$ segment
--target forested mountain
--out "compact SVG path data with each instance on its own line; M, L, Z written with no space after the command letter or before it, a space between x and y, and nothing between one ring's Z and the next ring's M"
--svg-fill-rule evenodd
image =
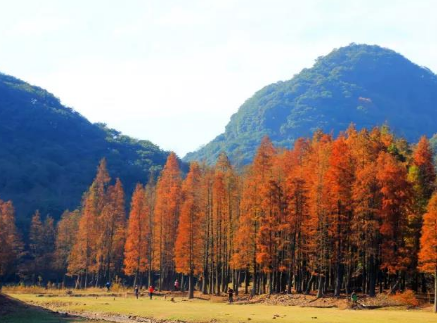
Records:
M290 80L269 85L257 92L240 107L237 113L233 115L224 132L198 151L186 155L185 160L206 160L210 163L214 162L221 151L225 151L235 163L247 164L252 158L263 136L268 135L276 145L290 147L297 137L309 136L317 129L336 134L353 122L359 128L376 126L387 123L394 132L410 141L417 141L421 135L431 136L437 132L437 76L428 69L418 66L394 51L376 46L353 44L334 50L326 56L318 58L312 68L304 69Z
M112 179L119 176L128 194L132 191L136 182L146 182L150 171L159 171L169 154L149 141L133 139L107 127L103 124L93 124L71 108L63 106L57 98L43 89L28 84L11 76L0 74L0 198L4 200L12 200L17 211L18 223L29 222L31 214L38 208L43 215L48 213L57 219L66 208L73 209L80 205L82 195L93 180L100 159L105 156Z

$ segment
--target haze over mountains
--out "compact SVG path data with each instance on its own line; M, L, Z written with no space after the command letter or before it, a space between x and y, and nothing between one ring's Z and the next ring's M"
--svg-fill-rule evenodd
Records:
M262 138L267 134L277 146L290 147L298 137L311 135L317 129L336 134L344 130L353 122L357 128L378 126L387 123L396 134L406 137L410 141L415 141L422 135L432 136L437 130L437 76L428 69L417 65L392 50L376 46L352 44L332 51L327 55L318 59L312 68L304 69L290 80L269 85L260 90L244 103L232 117L226 128L225 132L197 151L187 154L183 160L205 160L209 163L214 163L221 151L225 151L234 163L243 164L250 162Z

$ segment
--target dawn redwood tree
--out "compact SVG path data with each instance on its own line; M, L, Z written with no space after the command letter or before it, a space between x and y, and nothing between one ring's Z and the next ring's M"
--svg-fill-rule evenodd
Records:
M98 242L100 246L97 254L97 258L101 263L100 265L103 269L106 281L111 281L112 277L121 272L123 261L123 255L125 242L126 224L125 203L123 187L121 181L117 178L115 185L109 186L106 193L106 202L102 210L99 221L101 224Z
M150 216L150 210L146 201L146 197L144 189L141 184L137 184L134 192L132 198L127 230L127 236L124 254L124 270L125 274L130 276L134 275L134 286L139 285L139 275L145 273L150 267L148 253L150 240L147 238L150 234L150 224L149 220Z
M321 132L316 132L313 137L311 144L312 151L309 158L307 175L310 183L309 196L310 214L310 218L308 222L309 227L308 230L313 231L311 237L306 246L309 256L307 263L308 269L311 273L311 277L307 284L305 293L309 293L311 285L315 278L318 278L318 297L322 296L324 292L326 279L328 275L329 263L329 259L331 248L329 237L329 217L330 213L329 194L329 190L326 183L326 175L328 171L330 158L332 147L332 137Z
M251 170L247 170L249 171L244 175L241 186L243 191L240 207L240 215L238 221L237 231L234 240L234 245L235 251L231 259L232 266L237 269L245 272L245 293L248 293L250 270L253 273L252 294L256 293L256 260L257 252L256 237L258 229L257 219L252 216L256 213L256 204L257 202L255 193L256 189L256 183L251 179Z
M346 140L355 164L355 172L351 190L352 200L352 218L350 223L351 237L350 235L351 245L350 259L353 263L352 271L357 269L357 263L362 263L362 291L372 297L375 296L375 291L378 268L378 264L379 220L377 211L379 207L379 189L376 177L376 165L375 160L381 145L378 140L373 140L367 129L363 129L358 133L353 125L346 131L347 135Z
M188 276L189 289L188 298L194 298L194 276L202 271L203 265L203 257L202 252L203 244L203 227L205 218L204 213L201 179L202 175L199 165L194 161L190 166L190 170L182 185L182 196L181 211L177 233L177 237L175 245L175 260L176 270Z
M42 275L43 266L46 264L43 258L45 250L44 239L44 227L40 215L39 211L37 210L32 218L30 229L29 240L29 246L30 254L32 258L32 266L31 270L33 278L33 283L35 284L38 275Z
M236 243L238 246L237 253L234 257L234 264L245 262L247 267L251 267L252 271L252 295L257 294L260 289L259 265L270 267L271 263L270 255L265 250L264 244L271 244L273 240L267 241L263 240L263 236L271 234L265 231L270 230L267 217L270 216L269 211L269 201L267 200L270 188L270 181L272 174L273 159L276 151L272 143L268 137L264 137L261 143L253 162L244 179L239 226Z
M148 212L145 220L147 222L146 226L147 237L146 235L147 242L147 246L146 255L147 259L148 269L147 285L151 287L153 278L152 275L153 272L152 261L154 257L153 251L154 253L153 245L155 232L154 231L154 211L156 199L156 185L155 178L153 172L151 172L148 183L146 185L145 190L145 194L146 202L145 208Z
M417 291L419 283L419 277L416 270L418 262L418 255L420 247L420 240L423 218L423 216L426 211L427 204L435 188L435 184L436 176L433 159L433 151L427 138L423 136L418 143L414 150L411 163L408 172L408 179L412 187L412 206L408 221L409 233L409 242L411 250L411 256L412 260L410 265L410 269L414 274L413 289ZM422 277L422 292L426 292L426 283L424 277Z
M420 241L419 264L419 270L424 271L422 272L433 274L434 276L434 312L437 313L437 194L434 193L431 198L429 202L427 207L427 211L423 217L422 234Z
M231 258L234 252L234 238L237 224L239 199L238 188L238 180L227 156L225 153L221 153L214 167L210 167L206 165L201 165L202 175L202 192L204 204L205 223L204 227L204 270L202 284L202 290L206 293L206 285L209 285L210 291L219 294L223 291L226 293L230 279L234 285L236 282L236 268L231 265Z
M96 176L88 192L84 195L81 216L79 223L79 228L69 260L68 273L77 277L76 287L82 286L87 287L89 275L93 274L96 286L99 282L99 276L102 270L100 258L97 251L100 246L98 243L102 227L99 221L102 210L106 202L106 191L110 178L106 168L106 162L103 158L99 165Z
M96 205L95 201L97 198L94 184L87 193L85 198L81 216L79 221L77 234L75 240L69 259L68 270L69 275L77 277L76 288L83 286L87 289L89 275L92 270L95 259L95 254L97 237L96 230L97 223L96 214Z
M358 251L357 255L365 267L363 282L366 284L364 290L370 296L374 298L378 268L380 231L379 208L380 210L381 196L379 183L376 177L377 171L377 167L376 162L366 162L365 164L357 168L352 190L353 198L353 217L351 225L352 232L352 243Z
M382 151L379 155L377 161L377 178L380 189L381 197L381 205L379 210L379 214L381 223L380 229L380 233L382 237L381 254L381 268L387 271L389 277L394 275L397 279L393 285L390 292L394 292L398 288L402 274L406 269L411 259L409 258L410 254L406 247L405 241L407 225L407 214L410 201L410 187L407 178L406 168L390 153Z
M220 287L220 272L218 268L221 266L221 262L220 249L222 245L219 243L221 236L222 230L220 230L220 225L222 218L221 212L216 205L220 205L219 197L216 190L221 185L217 185L217 179L213 168L203 163L199 166L201 167L202 178L201 182L204 205L204 213L205 217L203 231L204 240L203 253L204 257L203 262L202 285L201 288L203 293L218 294Z
M307 258L307 251L306 244L310 241L313 234L309 221L310 217L309 210L309 195L308 197L309 185L307 175L307 169L308 157L311 151L309 139L299 139L295 142L293 150L285 152L284 161L284 169L286 176L284 190L287 203L286 207L287 219L286 235L283 238L285 244L285 256L288 262L287 292L291 293L292 280L294 275L296 293L301 293L304 288L304 279L306 270L305 266L305 262Z
M62 215L60 220L57 225L57 233L55 243L55 249L53 259L53 265L54 269L65 275L69 260L69 257L73 246L78 229L78 225L80 217L80 211L76 210L71 212L67 210Z
M289 260L285 258L285 248L289 243L286 238L288 235L290 227L287 216L287 201L285 192L286 174L286 165L287 159L284 151L273 155L271 170L262 204L265 215L260 221L259 242L259 263L264 275L264 285L267 283L269 294L282 292L285 288L285 282L286 270ZM263 287L263 293L265 288Z
M34 283L36 283L37 276L43 278L51 272L54 266L52 265L53 259L53 253L55 249L56 232L53 217L47 216L43 224L39 211L37 211L32 218L29 237L29 246L30 256L32 257L31 268L27 268L32 272Z
M217 290L221 286L221 290L226 292L228 287L229 279L232 280L233 289L237 292L237 271L231 265L230 261L234 251L234 241L239 213L239 182L234 170L226 154L222 152L219 156L215 166L212 170L204 172L204 179L202 187L204 189L204 199L208 205L208 195L205 191L211 191L208 188L208 181L207 177L211 174L212 179L212 196L209 194L213 201L213 223L219 230L212 229L215 241L214 245L219 247L216 251L218 261L215 272L216 278L222 276L219 284L216 279ZM209 207L204 207L207 212Z
M352 218L352 186L354 182L355 165L352 154L344 136L340 135L332 144L332 151L329 160L329 169L326 174L326 185L328 192L329 204L331 208L329 217L330 227L329 227L331 239L333 243L333 247L332 257L334 264L336 280L335 285L334 296L340 296L340 291L343 284L343 277L347 269L347 279L346 290L349 291L349 286L351 271L350 239L351 239L350 225Z
M154 266L159 272L159 289L170 288L170 282L174 277L175 270L174 259L174 249L177 232L180 208L181 196L181 176L177 158L174 152L170 154L158 180L156 191L156 201L154 213L154 260L153 258Z
M211 247L212 245L212 260L216 266L212 269L211 282L215 287L215 293L220 294L225 287L223 283L225 278L226 263L227 245L226 232L228 219L227 215L229 210L228 206L228 202L226 194L226 187L224 181L224 174L220 172L216 172L212 169L208 169L206 175L211 175L211 197L212 199L210 207L212 207L211 236L212 240Z
M15 224L15 214L13 205L11 201L4 202L0 198L0 270L0 279L12 274L14 274L17 262L22 253L23 246Z

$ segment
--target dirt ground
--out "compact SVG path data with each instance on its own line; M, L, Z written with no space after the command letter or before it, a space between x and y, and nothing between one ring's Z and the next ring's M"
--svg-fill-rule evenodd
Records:
M315 295L294 294L268 295L261 295L253 297L252 298L244 294L240 296L234 296L234 304L260 304L271 305L294 306L320 308L335 308L344 309L351 308L352 304L347 296L343 295L340 297L335 297L328 295L318 299ZM384 294L380 294L375 297L368 297L364 295L359 296L357 309L375 309L387 307L404 307L405 305ZM195 298L209 300L215 302L227 302L227 296L216 296L204 295L199 292L195 293ZM167 299L171 299L173 297L182 297L186 296L186 293L176 292L168 292L164 294Z

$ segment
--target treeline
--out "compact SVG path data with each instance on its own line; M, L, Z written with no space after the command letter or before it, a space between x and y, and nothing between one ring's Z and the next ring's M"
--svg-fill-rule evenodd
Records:
M5 276L15 270L23 279L70 283L77 287L102 286L108 281L124 279L127 285L153 285L162 290L172 289L175 279L180 279L192 298L194 289L211 294L226 292L229 287L252 294L293 292L305 294L315 290L319 296L332 292L335 296L357 290L372 296L377 292L411 289L420 292L432 291L430 274L437 275L437 196L434 192L436 180L432 149L424 136L416 145L409 145L404 139L395 137L386 127L357 131L353 126L336 138L317 131L312 138L299 139L291 150L275 148L267 137L263 140L252 164L239 173L234 169L225 154L221 154L215 166L192 162L186 178L182 178L176 155L172 153L156 182L152 178L145 186L138 184L133 194L127 217L122 183L118 179L113 183L102 160L93 184L84 195L80 210L66 211L56 226L49 216L43 222L38 212L33 216L27 248L23 248L13 223L13 208L10 202L0 203L0 275Z

